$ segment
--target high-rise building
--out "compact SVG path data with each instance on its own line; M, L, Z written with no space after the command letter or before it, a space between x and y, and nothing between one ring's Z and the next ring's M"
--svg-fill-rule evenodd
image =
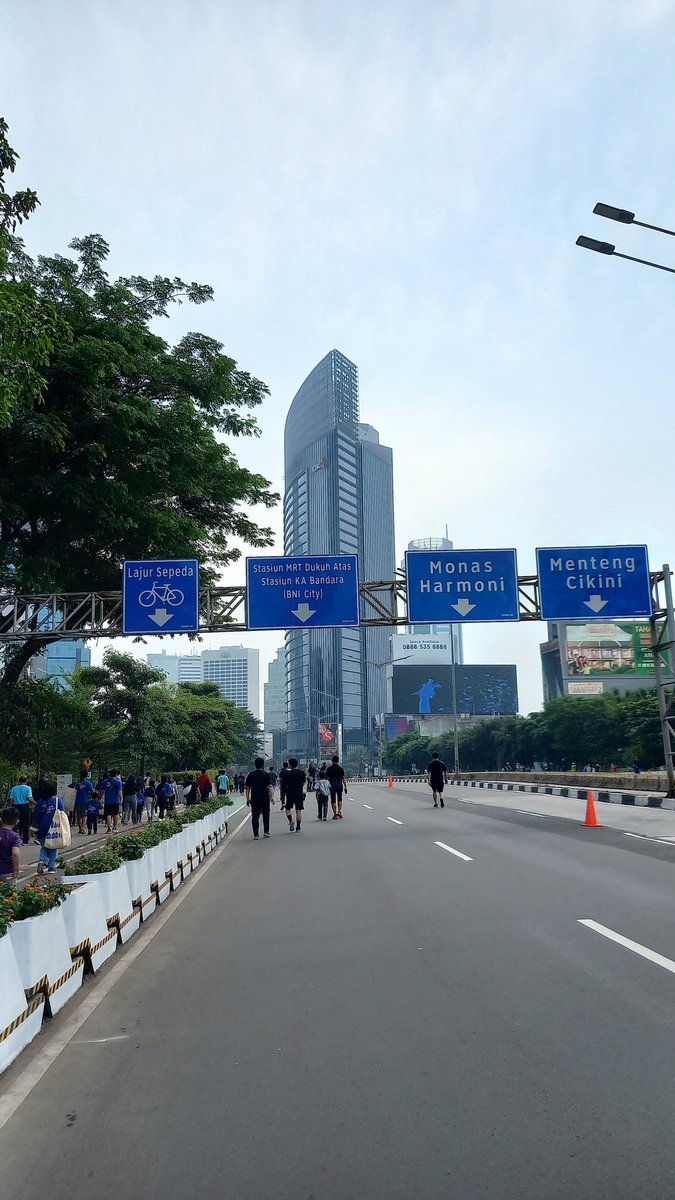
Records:
M231 646L189 655L171 655L164 652L147 655L147 663L164 671L170 684L208 681L215 682L224 698L231 701L236 707L248 710L259 720L260 709L259 686L259 651L241 646Z
M32 679L47 679L56 687L66 690L70 687L67 677L75 668L91 666L91 651L84 641L77 639L64 639L51 644L42 652L31 660L29 672Z
M286 420L284 443L285 470L284 539L286 555L357 553L361 580L393 579L395 567L392 449L380 445L378 432L371 426L359 423L358 371L355 365L334 349L313 370L296 393ZM363 628L290 631L287 635L287 681L288 753L306 757L316 753L319 722L341 722L344 746L371 743L374 717L385 705L385 669L388 652L387 627Z
M275 658L269 664L267 681L264 685L264 730L266 735L274 732L286 729L287 714L286 707L286 651L284 647L278 649Z

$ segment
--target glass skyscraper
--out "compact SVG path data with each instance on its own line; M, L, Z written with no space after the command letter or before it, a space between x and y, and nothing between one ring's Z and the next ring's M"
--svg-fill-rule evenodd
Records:
M395 567L392 449L380 445L377 430L359 422L358 372L355 365L334 349L313 369L296 394L287 416L284 441L285 473L284 523L285 554L289 555L357 553L361 581L394 579ZM287 635L287 689L288 753L304 757L317 754L318 724L322 721L342 722L344 746L372 743L374 715L384 710L389 631L385 626L366 629L292 630Z

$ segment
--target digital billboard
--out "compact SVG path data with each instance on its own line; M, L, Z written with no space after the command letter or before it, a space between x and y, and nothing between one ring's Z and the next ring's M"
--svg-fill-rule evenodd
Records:
M328 760L335 754L342 756L342 725L334 722L319 722L318 727L319 757L321 761Z
M388 742L399 736L406 735L417 731L417 723L411 716L400 716L387 714L384 718L385 730L385 741Z
M474 716L516 715L518 711L517 675L515 665L456 665L457 712ZM432 666L398 665L393 666L392 693L392 707L397 713L422 715L451 714L453 710L452 685L452 667L446 664Z
M569 678L615 675L654 676L654 660L651 645L651 632L649 623L636 624L594 623L586 625L567 625L565 632L565 653L566 673Z

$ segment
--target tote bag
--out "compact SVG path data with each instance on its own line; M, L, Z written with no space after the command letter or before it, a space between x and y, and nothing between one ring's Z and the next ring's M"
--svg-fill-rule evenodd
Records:
M69 821L66 813L60 810L57 805L52 821L51 825L46 835L44 845L47 850L65 849L71 845L71 830Z

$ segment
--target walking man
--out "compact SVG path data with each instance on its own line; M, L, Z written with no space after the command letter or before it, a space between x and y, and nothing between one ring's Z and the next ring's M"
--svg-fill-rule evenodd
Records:
M80 771L80 779L74 786L75 793L74 812L74 816L77 822L79 834L84 835L85 831L85 820L87 815L89 802L94 794L94 786L89 778L86 770Z
M9 794L9 805L17 809L19 824L19 833L24 845L28 845L30 830L30 803L33 798L32 790L28 784L27 776L23 775L19 779L18 784L12 787Z
M347 788L347 783L344 769L340 764L338 755L334 753L330 766L326 769L326 774L329 781L331 805L333 814L332 819L336 820L343 818L342 806L343 804L343 794L346 794Z
M439 800L442 808L444 804L443 794L444 784L448 782L448 774L446 764L440 758L438 750L432 753L432 759L427 768L427 780L428 786L432 788L433 798L433 806L438 807Z
M257 841L259 837L259 821L262 814L264 839L270 837L270 804L274 803L272 782L269 772L264 770L264 759L257 757L254 762L254 770L245 777L245 787L246 803L251 809L253 837Z
M102 781L102 788L104 804L104 818L108 833L117 833L119 822L123 788L120 770L111 769L108 773L108 777Z
M285 810L289 825L289 832L300 832L301 828L302 815L304 807L306 776L304 770L300 769L296 758L289 758L288 769L284 772L285 782ZM292 808L295 808L296 821L294 825Z
M289 768L289 765L288 761L283 761L281 769L278 776L278 781L280 793L280 802L281 812L285 811L286 801L286 774Z

